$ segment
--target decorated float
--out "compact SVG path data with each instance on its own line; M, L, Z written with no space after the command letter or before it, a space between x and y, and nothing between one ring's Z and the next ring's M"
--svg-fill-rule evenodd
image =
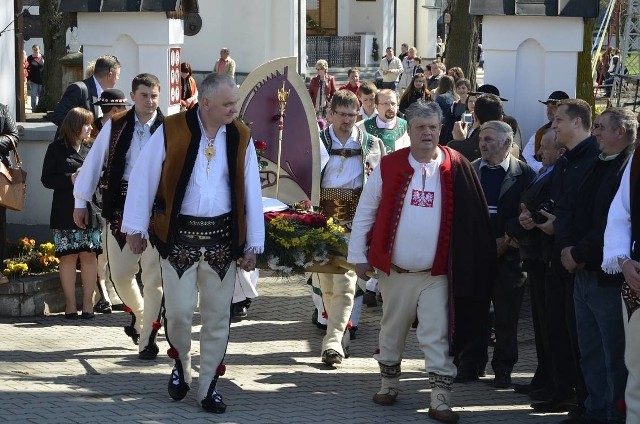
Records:
M262 188L266 230L265 251L258 257L258 268L273 271L275 275L285 276L298 275L307 272L342 273L353 267L346 262L347 241L344 228L332 219L324 217L318 210L320 194L320 176L319 131L312 103L303 80L296 72L296 57L286 57L267 62L250 73L240 87L241 102L239 115L250 127L258 155Z

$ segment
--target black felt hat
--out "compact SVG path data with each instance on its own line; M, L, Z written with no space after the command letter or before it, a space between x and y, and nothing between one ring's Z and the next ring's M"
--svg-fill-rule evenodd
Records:
M477 96L484 94L493 94L499 97L501 101L507 101L509 100L501 97L498 88L493 85L489 84L484 84L477 88L475 92L470 93L470 95Z
M565 99L569 99L569 95L563 91L555 91L551 93L546 101L538 100L541 103L546 105L547 103L555 104L561 100Z
M116 89L105 89L102 93L100 97L93 105L98 106L129 106L131 105L128 101L123 91Z

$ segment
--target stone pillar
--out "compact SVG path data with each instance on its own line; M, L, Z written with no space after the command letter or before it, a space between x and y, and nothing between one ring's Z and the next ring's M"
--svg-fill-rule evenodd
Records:
M184 41L183 21L176 19L167 19L165 12L123 12L117 13L104 12L100 13L78 13L78 31L79 42L83 45L84 61L84 67L89 62L104 54L109 54L117 56L122 66L120 79L116 87L128 94L131 90L131 82L134 76L140 73L152 73L160 79L161 87L160 108L164 114L169 115L179 111L179 105L169 106L170 68L170 48L181 47Z
M440 10L436 5L434 0L425 0L423 6L417 10L417 34L416 47L421 58L426 59L435 59L436 55L437 33L437 21Z

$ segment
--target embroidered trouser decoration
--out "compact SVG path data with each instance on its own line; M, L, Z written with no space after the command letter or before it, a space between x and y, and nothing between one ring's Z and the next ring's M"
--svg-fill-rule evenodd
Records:
M632 314L640 307L640 298L630 287L626 282L624 282L621 289L622 293L622 298L626 307L627 314L627 318L630 319Z
M231 263L232 262L231 247L230 243L225 242L205 247L204 258L209 265L218 275L221 280L222 280L228 271Z
M199 261L202 254L200 247L184 244L176 243L167 258L167 259L176 272L179 278L181 278L185 271Z
M120 230L122 222L122 217L121 213L114 212L114 217L109 220L109 227L112 234L114 238L117 242L121 250L123 249L126 244L126 234L122 233Z
M379 362L380 371L382 378L399 378L399 377L401 373L401 365L400 363L388 365Z

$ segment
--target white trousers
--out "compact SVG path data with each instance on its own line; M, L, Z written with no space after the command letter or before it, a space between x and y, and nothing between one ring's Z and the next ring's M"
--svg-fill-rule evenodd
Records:
M101 218L103 225L103 230L101 236L103 249L103 253L99 254L97 259L98 265L97 264L98 278L99 280L96 286L96 294L101 295L95 297L96 299L103 298L104 300L112 305L119 305L123 303L116 293L114 285L109 276L108 267L108 258L106 246L107 244L107 234L109 233L109 229L105 220Z
M419 345L425 357L425 371L442 376L455 377L456 373L453 357L449 356L448 329L448 285L447 276L433 276L429 273L397 273L392 270L390 276L386 276L383 272L379 272L379 288L383 298L383 314L380 325L379 342L380 353L373 357L384 365L399 364L402 360L407 335L416 317L420 320L416 333Z
M349 271L344 274L319 274L318 276L325 310L327 313L327 332L322 343L322 352L328 349L332 349L339 353L344 357L345 355L341 342L349 320L353 305L357 279L356 271Z
M149 244L143 253L138 255L132 253L131 249L126 244L122 250L108 227L104 229L107 233L106 246L109 275L118 295L124 304L130 308L135 316L136 320L134 327L140 334L139 350L141 351L148 345L155 344L155 339L152 335L153 322L159 318L163 295L160 268L160 257L157 250ZM144 288L144 299L141 293L135 276L141 268L141 277Z
M232 262L222 281L205 259L205 248L200 248L200 258L179 276L169 261L161 258L162 274L165 297L165 334L171 346L177 350L183 368L185 382L190 384L192 380L191 367L191 336L193 315L199 300L199 307L202 324L200 332L200 366L198 400L204 399L211 383L216 375L217 368L223 361L228 344L230 320L230 309L236 277L236 263Z
M640 326L640 310L636 310L628 319L627 309L623 301L623 321L625 325L625 362L628 372L627 384L625 393L626 413L626 424L635 424L640 423Z
M232 303L237 303L245 300L246 299L252 299L258 296L257 287L259 276L259 272L257 269L252 271L246 271L242 269L237 270Z

